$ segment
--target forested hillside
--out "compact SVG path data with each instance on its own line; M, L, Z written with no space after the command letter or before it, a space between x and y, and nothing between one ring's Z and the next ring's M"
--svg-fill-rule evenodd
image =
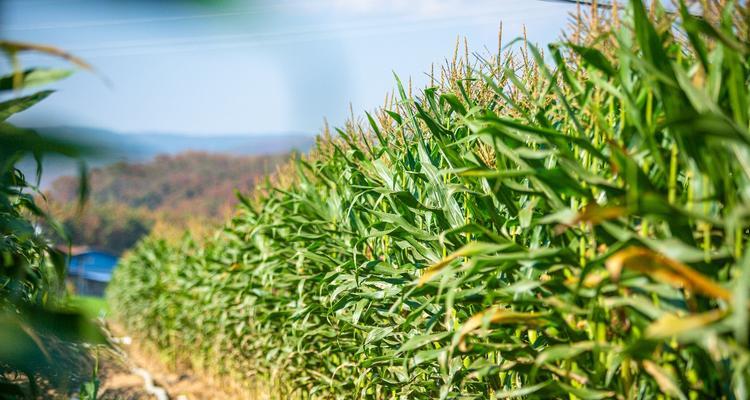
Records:
M90 171L88 184L90 189L88 202L81 212L78 206L79 185L77 177L61 177L53 182L47 196L54 213L59 216L75 245L87 245L109 250L118 253L130 247L157 224L164 229L184 229L190 227L203 230L208 226L215 226L227 218L237 201L234 191L249 192L260 179L288 159L290 155L242 156L189 152L173 156L165 155L158 156L151 162L136 164L121 162Z
M86 144L86 147L95 151L83 152L81 159L92 168L101 168L118 161L133 163L148 163L159 155L174 155L191 151L202 151L210 153L238 156L257 156L288 153L292 151L306 152L312 146L314 138L308 134L297 132L260 132L244 135L223 135L219 133L208 136L195 136L176 133L160 133L148 132L124 133L103 129L71 126L36 128L41 136L56 140L73 140ZM45 173L41 178L43 188L48 188L49 184L61 176L76 175L77 161L53 155L46 156L43 161ZM19 162L19 168L32 176L36 166L34 157L28 157Z

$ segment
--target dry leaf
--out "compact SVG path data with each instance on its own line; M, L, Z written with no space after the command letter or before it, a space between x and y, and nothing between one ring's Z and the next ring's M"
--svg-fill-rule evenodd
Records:
M625 268L637 271L657 281L665 283L677 288L681 288L710 297L729 301L732 295L729 291L685 264L643 247L630 247L613 254L606 262L606 267L613 280L618 280L622 270Z
M529 326L534 326L544 318L544 314L538 313L529 313L517 312L497 307L492 307L473 316L463 324L458 334L457 340L460 351L466 351L464 340L465 336L481 327L484 323L493 324L510 324L523 323Z
M684 317L680 317L674 314L667 314L655 321L647 327L646 332L647 337L655 339L660 339L672 337L680 334L684 332L693 330L710 324L719 320L725 316L726 312L722 310L714 310L712 311L688 316Z

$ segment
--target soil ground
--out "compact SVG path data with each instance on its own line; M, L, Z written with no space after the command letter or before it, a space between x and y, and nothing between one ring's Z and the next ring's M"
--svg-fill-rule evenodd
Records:
M151 399L156 398L145 391L143 379L131 371L133 367L143 368L153 376L154 384L163 388L167 391L170 399L191 400L216 399L243 399L254 400L263 398L232 388L228 384L197 373L184 366L164 360L155 350L133 341L129 345L123 344L116 344L125 356L110 352L100 360L101 399L111 400ZM109 327L115 337L124 337L124 332L118 327Z
M106 354L100 361L100 378L101 384L99 394L99 398L105 400L125 400L148 399L153 397L145 391L143 385L144 383L142 378L132 373L128 367L120 360L118 355L112 354Z

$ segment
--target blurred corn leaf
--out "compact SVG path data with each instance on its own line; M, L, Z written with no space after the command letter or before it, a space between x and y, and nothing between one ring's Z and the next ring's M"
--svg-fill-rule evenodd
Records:
M0 337L0 398L35 398L51 394L46 390L51 387L61 396L74 389L70 384L90 367L86 345L105 343L104 338L95 324L76 311L64 307L64 281L66 273L66 255L54 248L39 230L37 224L40 219L46 219L49 226L56 226L53 219L36 204L37 189L15 165L24 157L34 157L37 161L37 181L42 172L42 156L49 154L77 157L88 149L76 143L42 137L33 130L17 127L6 121L11 117L33 106L53 93L50 89L28 94L21 93L31 88L45 85L71 75L69 70L31 68L24 71L20 69L0 78L0 91L10 92L10 98L0 103L0 202ZM11 59L11 64L17 66L16 53L24 51L39 51L64 58L84 68L90 68L87 64L71 55L51 47L4 41L0 41L0 46ZM25 375L26 379L20 379L19 374Z

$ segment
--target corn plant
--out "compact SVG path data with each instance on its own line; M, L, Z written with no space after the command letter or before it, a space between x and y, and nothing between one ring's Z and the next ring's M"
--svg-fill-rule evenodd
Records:
M45 153L77 157L84 149L78 144L42 137L32 130L17 127L7 122L8 118L27 109L50 95L52 90L24 93L36 86L45 85L68 76L71 71L45 68L20 69L17 56L21 51L40 51L63 57L85 66L81 61L59 50L48 47L0 40L0 48L11 61L15 71L0 77L0 94L6 99L0 103L0 397L4 399L35 398L53 393L60 395L77 390L76 374L88 366L87 352L81 347L85 344L103 343L103 339L97 328L77 312L64 307L65 254L53 246L37 228L36 221L47 220L52 227L56 225L37 202L38 182L41 175L41 159ZM32 155L37 161L37 183L27 178L16 166L21 159Z
M336 137L325 130L312 154L294 160L252 196L243 198L236 216L210 240L198 245L189 236L175 245L153 237L142 242L118 267L108 295L122 323L144 338L208 371L264 388L277 398L620 398L748 398L750 258L747 248L750 131L748 124L748 5L730 1L679 4L674 12L633 0L627 8L582 13L561 41L542 49L518 39L491 56L456 56L432 76L432 85L417 94L397 80L397 94L379 111L336 130Z

